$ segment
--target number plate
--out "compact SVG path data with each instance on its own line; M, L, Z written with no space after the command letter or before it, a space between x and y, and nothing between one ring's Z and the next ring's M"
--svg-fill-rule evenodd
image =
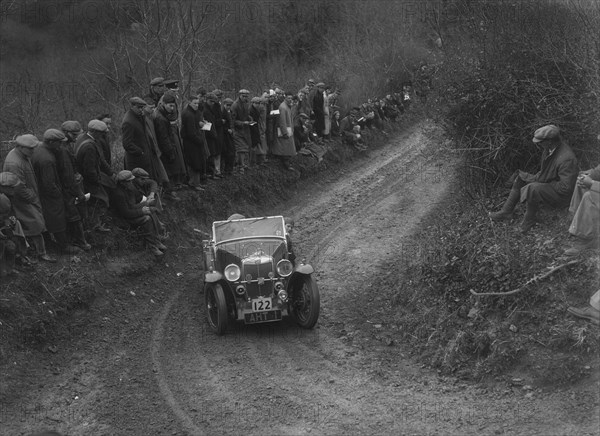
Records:
M252 313L248 313L244 314L246 324L261 323L265 322L278 321L282 320L282 314L281 310L272 310L272 311Z
M255 312L259 312L268 311L273 309L272 305L272 301L271 298L263 298L261 299L253 299L252 302L252 311Z

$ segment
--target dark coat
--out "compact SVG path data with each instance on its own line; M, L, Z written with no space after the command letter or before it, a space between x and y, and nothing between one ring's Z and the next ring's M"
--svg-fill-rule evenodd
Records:
M540 171L535 175L534 182L550 184L557 195L559 201L568 205L575 186L578 174L578 165L577 160L571 148L565 143L561 143L550 156L546 147L542 154ZM521 189L521 200L523 201L528 195L528 190L532 188L530 183Z
M194 171L203 171L205 167L204 164L208 157L206 153L207 148L204 132L201 128L199 123L204 121L203 115L201 109L195 110L188 104L182 113L181 120L181 136L183 143L185 161L190 168Z
M324 101L323 92L317 90L314 95L312 102L312 109L314 113L315 120L314 125L314 130L318 135L322 135L325 128L325 122Z
M161 160L170 179L183 178L186 174L186 170L180 136L176 120L171 120L172 116L168 114L162 105L155 111L154 118L154 125L158 146L161 152Z
M57 167L60 179L65 207L66 217L68 222L80 221L81 217L79 210L76 205L76 199L82 198L84 194L81 176L75 172L76 167L75 158L72 152L69 144L63 144L56 152Z
M84 186L84 190L89 193L96 199L103 201L108 207L109 203L108 194L104 186L110 180L105 172L100 168L106 163L100 153L100 150L94 138L88 134L84 134L78 138L75 150L75 157L83 179Z
M144 115L145 132L147 137L150 148L150 171L148 171L151 178L161 185L169 181L169 179L165 168L160 158L162 154L158 145L152 116Z
M57 233L66 231L66 219L64 199L59 175L57 167L57 162L55 152L46 144L44 143L35 148L31 161L39 184L39 194L40 198L47 231L51 233Z
M139 167L151 174L152 170L150 161L151 153L146 132L146 127L143 113L140 117L132 109L128 110L123 119L121 128L122 134L122 143L125 151L124 162L124 169L128 170L132 170Z
M212 123L211 131L205 131L205 135L210 154L210 156L215 156L219 155L223 152L224 134L224 120L225 116L222 112L221 105L217 102L212 103L206 102L204 106L203 114L205 121Z
M41 234L45 229L45 222L39 197L38 188L34 170L29 159L25 156L16 148L9 152L5 159L3 166L3 171L12 173L16 175L22 183L18 184L15 188L14 194L11 198L12 205L16 217L21 223L25 236L35 236Z
M112 154L110 146L110 139L108 133L109 132L106 132L97 139L98 144L102 152L102 156L109 166L111 165L112 159Z
M145 215L142 209L143 205L139 203L138 199L140 195L138 191L133 186L129 187L125 184L119 183L112 194L112 205L118 214L120 216L126 220L135 222L136 218L142 217Z

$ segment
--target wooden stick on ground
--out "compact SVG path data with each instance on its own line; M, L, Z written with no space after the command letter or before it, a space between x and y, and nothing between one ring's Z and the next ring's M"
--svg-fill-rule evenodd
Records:
M565 267L576 264L581 262L581 259L577 259L568 262L557 266L553 268L549 271L541 275L537 275L532 278L520 287L508 292L488 292L478 293L471 289L470 291L472 295L479 296L503 296L515 294L523 290L527 286L532 283L534 283L544 279L552 274L557 271Z

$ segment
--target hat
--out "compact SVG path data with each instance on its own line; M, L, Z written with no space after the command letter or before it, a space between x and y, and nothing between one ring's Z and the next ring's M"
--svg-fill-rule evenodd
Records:
M143 99L139 97L135 96L129 99L129 103L133 106L142 106L142 107L147 105L147 102Z
M310 84L314 84L316 82L312 79L309 79L307 82Z
M218 99L217 95L213 92L208 92L205 97L208 100L215 101L219 100Z
M308 119L309 117L308 115L304 113L300 113L298 116L298 117L303 118L304 118Z
M162 77L157 77L153 79L152 79L150 83L151 86L161 85L164 84L164 80L166 80Z
M149 106L156 106L156 103L154 99L150 96L146 96L143 100L144 100L145 104Z
M26 135L21 135L16 138L15 141L18 146L29 148L35 148L40 142L35 135L29 134L24 134Z
M318 87L325 87L325 83L324 82L320 82L315 85Z
M0 186L11 187L13 187L20 183L18 176L11 172L1 172L0 175Z
M290 217L284 217L284 222L286 225L290 225L290 226L294 227L295 223L293 219Z
M88 131L106 132L108 130L108 126L102 121L98 120L91 120L88 124Z
M61 128L64 131L62 132L80 133L82 132L82 128L79 122L77 121L66 121L62 123Z
M246 89L241 89L237 92L240 94L251 94L249 93L251 92Z
M223 95L223 91L217 88L218 89L213 90L212 93L213 93L217 96L221 96Z
M230 98L226 98L223 100L223 104L233 104L233 100Z
M280 94L284 92L281 88L276 87L274 91L275 91L276 94Z
M560 130L557 126L551 124L545 126L538 129L534 132L534 138L531 140L535 143L538 143L546 139L553 139L559 136Z
M162 98L162 102L165 104L176 103L176 99L175 97L172 93L168 92L164 94Z
M118 182L129 181L135 179L135 177L130 170L121 170L117 175L117 180Z
M149 178L149 173L142 168L136 167L138 168L134 168L131 172L134 177L139 178Z
M62 131L55 129L49 129L44 132L43 137L43 138L45 142L52 141L66 141L68 140L64 133Z
M251 103L261 103L262 101L262 99L260 97L256 96L251 99Z
M275 90L271 89L269 91L269 96L273 96L277 94L276 93Z
M163 83L167 88L172 89L178 88L179 80L171 79L167 80L166 79Z
M234 213L236 214L232 214L227 220L227 221L241 219L245 219L245 216L244 216L240 214Z

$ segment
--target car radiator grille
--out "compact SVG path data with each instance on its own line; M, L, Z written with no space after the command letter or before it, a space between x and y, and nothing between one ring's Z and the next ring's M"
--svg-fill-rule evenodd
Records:
M253 263L244 264L242 277L245 281L248 275L252 276L251 280L256 280L259 278L268 279L269 272L272 272L272 262L259 264ZM252 298L260 296L269 296L272 294L273 286L272 282L267 280L261 285L255 282L246 284L247 294Z

